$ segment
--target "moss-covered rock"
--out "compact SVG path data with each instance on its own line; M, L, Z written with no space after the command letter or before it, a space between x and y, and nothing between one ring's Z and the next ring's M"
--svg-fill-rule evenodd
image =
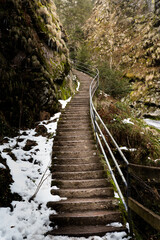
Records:
M84 28L85 33L88 44L90 47L93 54L93 60L97 61L97 55L102 61L107 59L110 63L110 65L122 70L133 84L133 92L131 93L130 100L136 108L140 108L142 115L146 114L160 116L157 109L160 109L160 96L159 92L160 86L160 40L160 16L158 12L160 11L160 4L159 0L154 1L148 0L149 1L143 0L142 1L136 0L131 0L129 1L125 0L121 1L117 0L100 0L96 2L92 16L88 20Z
M17 0L4 0L0 5L0 77L0 110L3 114L6 124L17 127L22 126L28 127L32 126L33 122L39 120L40 111L46 111L53 115L59 108L58 99L61 95L60 93L61 87L64 83L68 84L66 77L69 73L70 69L68 54L68 50L65 41L67 38L64 30L56 14L56 9L53 0L35 0L31 1L27 0L23 1ZM0 130L0 134L1 136L4 132ZM0 121L0 129L3 127Z

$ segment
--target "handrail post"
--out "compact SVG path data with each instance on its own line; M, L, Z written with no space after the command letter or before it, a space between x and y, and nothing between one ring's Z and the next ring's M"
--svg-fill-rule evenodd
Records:
M92 107L93 113L93 118L94 124L94 128L96 139L96 146L98 143L97 136L96 132L97 133L96 120L96 115L94 109Z
M128 220L130 232L130 235L133 236L133 226L132 221L131 208L130 210L128 202L129 202L129 198L131 195L131 181L129 169L129 164L127 164L127 200L128 214Z

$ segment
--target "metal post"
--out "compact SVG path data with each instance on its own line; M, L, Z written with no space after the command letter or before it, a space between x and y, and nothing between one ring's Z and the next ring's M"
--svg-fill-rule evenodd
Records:
M93 112L94 118L93 117L94 123L94 128L96 139L96 146L98 143L97 136L96 132L97 133L96 120L96 115L94 110L93 108Z

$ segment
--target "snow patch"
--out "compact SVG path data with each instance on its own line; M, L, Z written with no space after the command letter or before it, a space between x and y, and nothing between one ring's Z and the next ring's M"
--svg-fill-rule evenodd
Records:
M127 237L125 232L117 232L113 233L110 233L106 234L105 238L102 239L105 240L123 240L121 239L126 240L132 239L130 238L132 237Z
M54 138L48 139L47 137L39 136L35 136L36 132L35 129L29 129L31 130L20 131L20 136L13 138L9 138L7 143L0 145L0 152L3 159L6 159L6 162L10 170L12 176L13 182L11 185L11 189L12 193L18 193L22 197L22 201L12 201L13 211L9 208L0 208L0 219L2 219L0 227L0 239L9 240L14 240L12 239L20 240L24 239L31 240L36 240L45 239L44 234L51 229L49 225L49 215L57 213L46 207L46 203L49 201L59 201L62 199L58 196L54 196L50 194L51 186L51 175L49 169L51 162L51 158L53 142ZM47 129L49 134L51 132L55 134L56 133L57 125L60 116L60 112L50 119L51 120L41 122ZM32 150L26 151L23 149L28 139L34 141L38 144L30 149ZM38 185L41 181L43 182L42 186L34 199L30 202L28 201L35 192ZM6 151L2 151L8 147L18 160L15 161L11 158ZM18 141L20 138L22 141ZM4 166L2 163L0 166Z
M156 120L148 119L144 119L145 122L149 125L154 127L158 129L160 129L160 121Z
M79 91L80 86L80 82L78 80L78 85L76 89L76 91Z
M133 148L127 148L125 145L124 147L120 147L121 150L124 150L132 152L137 151L137 149Z
M107 226L118 227L122 227L123 226L122 223L116 222L114 222L110 224L107 224Z
M153 161L158 162L160 161L160 159L156 159Z
M114 196L117 200L118 199L120 198L117 192L114 192Z
M48 217L51 212L54 213L54 212L47 208L45 204L43 204L38 210L38 203L33 201L30 204L27 200L23 202L13 202L12 204L14 208L13 212L10 211L10 208L0 208L0 216L3 221L1 221L0 232L0 239L11 240L15 239L17 240L21 240L25 238L28 240L32 240L35 239L34 236L39 235L43 235L45 232L50 230Z
M134 124L131 120L130 122L131 118L127 118L129 119L124 119L122 122L125 124L130 124L134 125Z
M6 166L0 163L0 168L2 169L6 169Z
M66 100L59 100L60 104L61 102L62 108L63 109L66 107L67 103L71 101L71 97Z

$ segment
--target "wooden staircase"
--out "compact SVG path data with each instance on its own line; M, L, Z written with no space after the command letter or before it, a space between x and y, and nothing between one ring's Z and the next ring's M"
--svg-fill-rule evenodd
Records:
M59 122L56 136L54 142L52 160L52 185L56 185L59 189L53 190L50 192L54 195L58 195L61 197L66 199L59 202L49 202L47 206L57 211L57 215L51 215L50 220L53 225L53 230L47 234L52 235L85 236L99 235L100 236L104 235L108 232L126 231L126 227L114 227L107 225L114 222L122 222L122 216L118 208L118 203L114 196L113 188L107 178L102 166L99 155L96 148L91 127L89 111L89 86L92 79L88 75L75 71L80 81L81 85L79 93L75 95L64 111ZM54 226L59 226L55 228Z

